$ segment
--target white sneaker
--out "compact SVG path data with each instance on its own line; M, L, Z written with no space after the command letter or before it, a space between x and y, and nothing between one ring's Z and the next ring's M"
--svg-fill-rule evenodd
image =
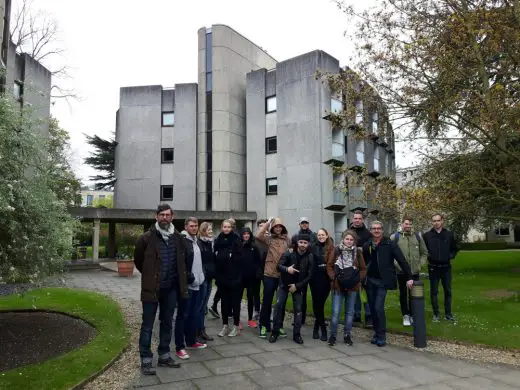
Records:
M411 326L411 319L409 315L404 315L403 318L403 326Z
M234 325L228 335L228 337L235 337L239 335L240 333L239 327Z
M223 325L223 326L222 330L218 333L218 337L223 337L227 335L228 335L229 328L228 325Z

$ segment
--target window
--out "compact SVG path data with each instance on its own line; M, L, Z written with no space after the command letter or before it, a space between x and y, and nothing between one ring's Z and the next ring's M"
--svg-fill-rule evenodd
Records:
M162 126L165 127L169 127L174 126L175 120L174 116L174 112L163 112L162 115Z
M94 199L93 195L87 195L87 197L86 202L87 206L92 206L93 202L93 197Z
M374 171L379 171L380 169L380 150L376 143L374 146Z
M266 97L266 113L269 113L276 112L277 109L276 96Z
M379 119L378 112L376 111L374 111L372 115L372 132L374 133L378 133L379 129Z
M272 154L277 152L277 138L276 136L274 137L270 137L266 138L265 143L266 154Z
M174 149L172 148L164 148L162 149L161 150L161 163L173 163L174 161Z
M340 100L332 98L331 101L331 112L337 114L342 112L343 110L343 102Z
M277 178L267 178L266 181L266 195L276 195L277 193Z
M105 195L99 195L99 200L104 200L105 199Z
M361 125L363 124L363 103L361 100L357 100L355 106L356 106L355 110L356 120L356 124Z
M356 156L358 163L363 164L364 164L365 160L364 154L365 156L364 145L364 140L358 140L356 146Z
M509 236L510 234L510 232L509 227L500 227L495 229L495 235L500 236Z
M162 185L161 188L161 201L173 200L173 185Z
M23 92L23 84L19 81L15 81L13 85L13 93L14 97L16 100L20 100L22 98Z

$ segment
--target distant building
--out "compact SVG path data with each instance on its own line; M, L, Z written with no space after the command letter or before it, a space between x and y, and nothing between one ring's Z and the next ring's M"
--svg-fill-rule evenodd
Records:
M113 203L113 192L111 191L95 190L85 189L80 190L81 200L81 207L92 207L96 205L96 202L111 198Z

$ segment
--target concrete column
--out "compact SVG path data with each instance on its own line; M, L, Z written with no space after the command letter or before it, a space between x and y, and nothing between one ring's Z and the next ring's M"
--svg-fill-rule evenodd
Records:
M94 220L93 238L92 243L93 241L93 262L98 261L99 257L99 245L100 225L100 219Z
M116 254L116 223L114 222L109 222L108 237L108 257L111 258L115 258Z

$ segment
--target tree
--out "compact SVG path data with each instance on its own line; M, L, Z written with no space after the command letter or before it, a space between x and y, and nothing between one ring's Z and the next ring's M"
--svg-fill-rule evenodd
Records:
M350 70L339 74L323 76L333 92L348 97L357 94L370 105L384 104L387 118L394 123L398 142L407 142L421 156L422 172L419 181L426 190L438 198L444 210L453 220L463 218L465 227L478 220L490 225L498 221L520 220L520 177L517 173L520 167L520 2L516 0L382 0L374 7L361 12L340 2L339 6L351 19L354 30L348 34L356 46ZM345 124L350 110L334 115L336 123ZM365 83L353 82L356 73ZM368 137L370 132L361 131L359 136Z
M11 40L15 46L17 53L22 54L26 54L35 60L48 67L53 77L53 83L51 87L51 98L76 98L78 97L74 90L65 88L61 85L55 82L56 79L65 79L70 78L69 67L65 64L60 64L59 60L65 52L63 48L59 47L60 32L56 19L43 10L34 8L31 0L21 0L13 15L10 27Z
M77 222L68 214L66 202L59 197L56 191L61 187L61 175L57 175L55 171L62 170L64 166L52 164L53 158L48 156L48 149L45 139L41 138L34 129L37 124L31 118L31 114L24 109L21 116L19 107L14 107L11 97L0 96L0 173L0 247L0 283L27 282L36 281L61 270L63 266L63 260L69 258L71 251L73 230Z
M53 192L57 195L58 199L68 205L73 205L77 206L81 204L81 197L80 193L81 185L78 179L72 169L68 157L70 150L70 146L69 142L70 138L68 132L60 127L58 121L54 118L50 118L49 123L49 131L47 143L47 154L46 169L52 177L50 181Z
M85 134L88 144L94 148L94 150L89 157L85 158L85 163L102 173L95 176L91 176L90 179L96 182L95 185L96 189L113 189L116 181L115 172L115 153L117 142L113 139L106 140L96 135L90 136Z
M93 207L98 208L112 208L113 206L113 196L107 196L103 198L98 198L94 199L93 206Z

